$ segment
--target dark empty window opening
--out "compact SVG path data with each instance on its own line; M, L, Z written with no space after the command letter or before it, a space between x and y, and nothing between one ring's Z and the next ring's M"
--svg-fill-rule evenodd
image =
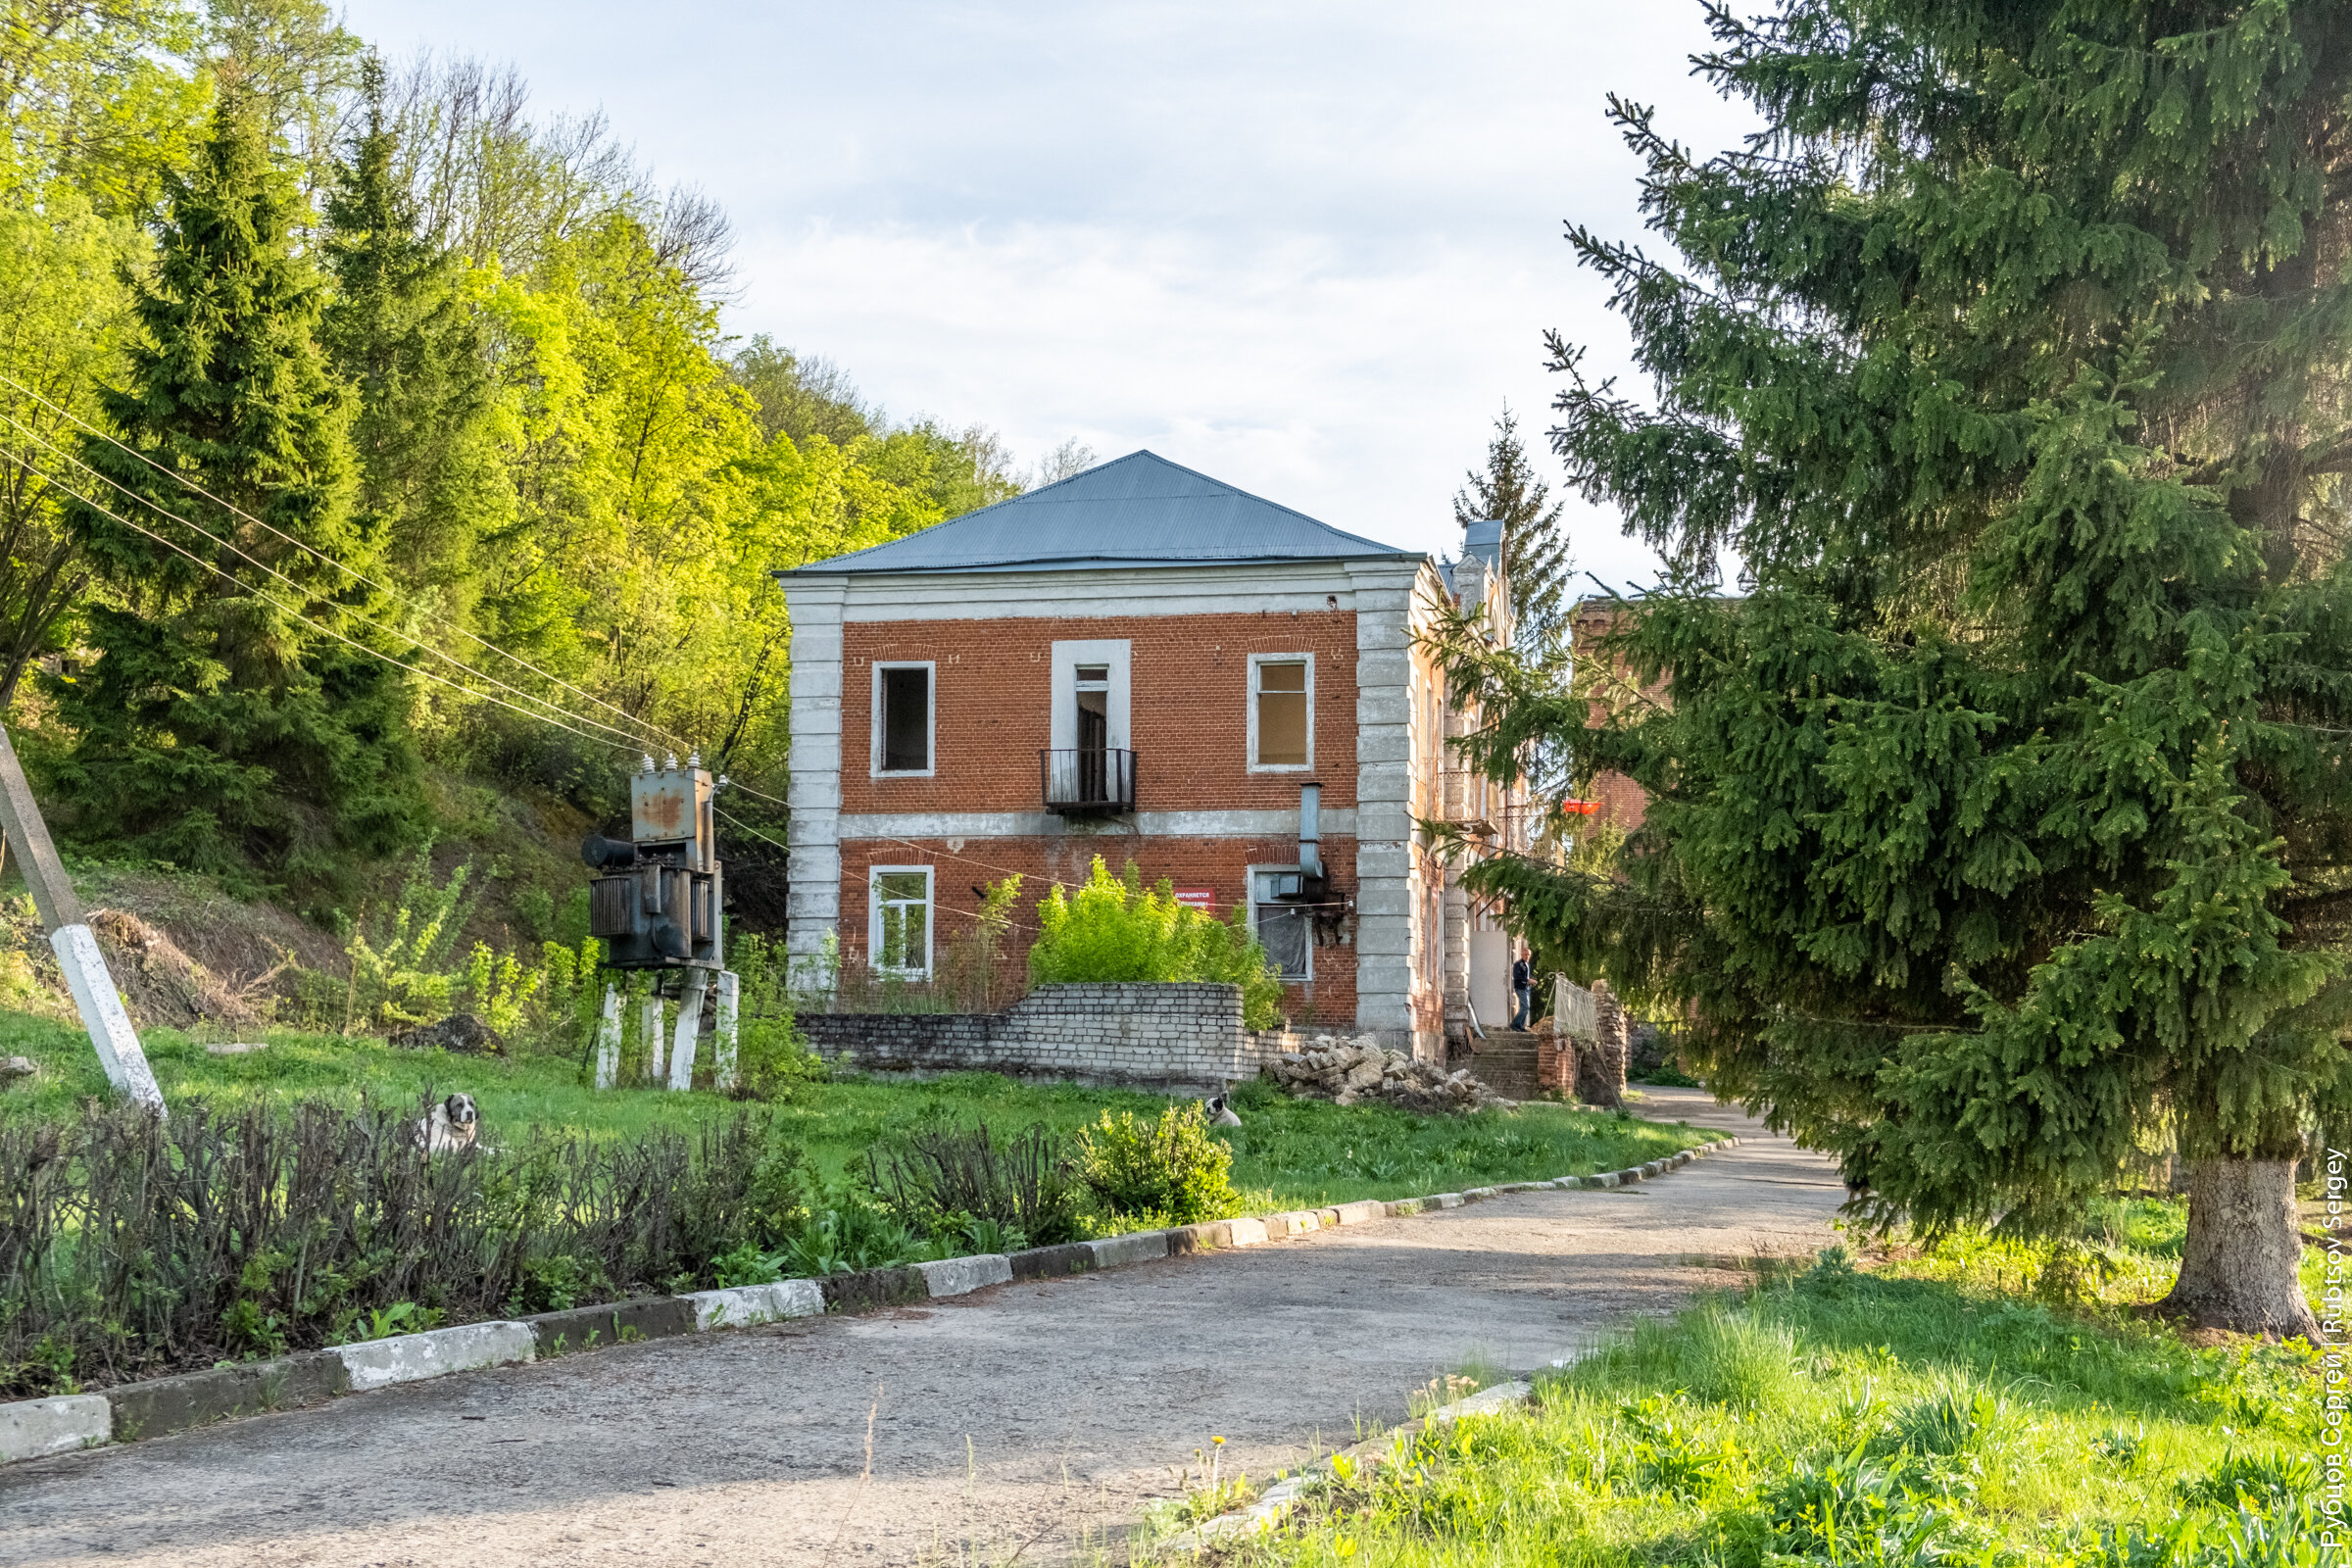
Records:
M931 768L931 670L921 667L893 667L880 670L881 698L880 732L882 737L880 770L884 772L924 772Z

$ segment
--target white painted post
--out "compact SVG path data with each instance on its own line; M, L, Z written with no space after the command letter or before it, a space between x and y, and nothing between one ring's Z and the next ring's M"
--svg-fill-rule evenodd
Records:
M598 1037L595 1086L600 1090L612 1089L616 1081L622 1039L621 996L617 986L610 981L605 992Z
M696 968L688 971L685 992L679 1005L669 1062L668 1089L674 1092L690 1089L704 999L709 988L710 970Z
M733 971L720 971L717 981L714 1054L714 1085L721 1093L731 1091L737 1086L737 1051L740 979Z
M646 1078L650 1082L661 1082L664 1072L663 1004L658 994L650 992L642 1001L640 1008L640 1042L647 1054Z
M162 1118L166 1106L140 1043L46 829L4 726L0 728L0 834L16 846L24 877L101 1064L114 1090Z

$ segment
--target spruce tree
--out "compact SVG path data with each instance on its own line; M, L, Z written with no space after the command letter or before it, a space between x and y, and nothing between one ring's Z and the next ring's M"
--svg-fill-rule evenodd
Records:
M1678 261L1572 229L1578 255L1609 279L1656 396L1640 402L1582 376L1577 349L1554 341L1565 389L1555 445L1586 495L1611 504L1683 569L1663 592L1625 606L1605 649L1637 691L1663 680L1671 703L1627 700L1602 718L1505 664L1476 669L1503 710L1482 750L1498 771L1528 738L1573 733L1582 768L1630 773L1652 797L1610 875L1580 878L1499 861L1476 874L1537 926L1629 990L1695 1018L1712 1084L1840 1160L1877 1219L2063 1232L2093 1196L2129 1182L2135 1150L2171 1136L2192 1163L2187 1242L2170 1305L2195 1322L2253 1332L2309 1333L2291 1184L2306 1126L2352 1110L2345 931L2352 905L2352 585L2343 474L2352 471L2352 316L2345 313L2352 40L2339 7L2280 0L2178 5L1792 0L1754 24L1715 8L1705 75L1760 112L1766 128L1744 149L1703 160L1664 137L1639 106L1610 107L1646 168L1644 210ZM1728 544L1750 565L1752 592L1720 598L1701 569Z
M358 466L355 516L404 589L460 615L468 609L473 545L513 512L512 487L501 465L490 418L494 407L481 327L461 292L461 262L433 235L421 233L415 199L397 172L399 134L386 119L381 62L371 55L363 64L363 127L351 141L326 201L326 261L335 286L318 334L331 366L358 395L352 432Z
M1549 501L1549 486L1534 476L1517 430L1515 416L1506 406L1495 421L1485 471L1470 470L1453 501L1454 520L1465 529L1472 521L1498 519L1503 523L1504 560L1519 646L1531 652L1555 648L1565 630L1564 597L1569 573L1568 540L1559 525L1564 504Z
M335 561L367 569L376 541L352 512L351 401L315 343L323 283L294 245L301 205L287 173L274 166L253 107L231 90L221 98L192 172L171 181L155 261L132 284L142 340L130 352L127 384L100 398L115 438L86 437L81 458L114 482L77 485L93 503L70 508L67 522L112 589L111 603L90 610L88 639L100 656L92 671L50 687L76 740L60 766L77 838L188 866L320 885L346 875L350 854L388 851L411 833L419 811L401 683L384 663L316 628L322 624L364 641L351 612L365 597ZM174 482L187 478L220 504Z

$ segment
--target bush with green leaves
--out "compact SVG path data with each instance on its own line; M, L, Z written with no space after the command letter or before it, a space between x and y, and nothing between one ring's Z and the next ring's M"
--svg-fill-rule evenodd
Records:
M1166 1107L1155 1120L1145 1120L1130 1112L1103 1111L1097 1121L1079 1132L1073 1167L1111 1220L1131 1229L1134 1221L1151 1220L1173 1226L1230 1217L1242 1212L1243 1200L1231 1182L1232 1150L1208 1130L1204 1107L1196 1101Z
M796 1023L787 956L781 944L755 933L745 933L730 940L728 960L739 981L739 996L736 1095L740 1098L767 1101L788 1100L802 1085L825 1081L828 1065L808 1045Z
M433 1313L458 1322L710 1283L718 1261L747 1244L768 1250L796 1242L810 1229L808 1166L754 1114L624 1138L591 1141L519 1129L499 1152L475 1149L429 1156L416 1147L416 1122L430 1099L408 1105L253 1102L218 1110L199 1098L175 1102L168 1125L129 1108L101 1109L68 1126L37 1122L0 1124L0 1399L46 1395L368 1337Z
M1056 1245L1078 1239L1085 1231L1081 1202L1084 1190L1065 1165L1052 1131L1041 1121L1018 1134L1000 1139L983 1123L967 1127L943 1123L919 1127L868 1150L865 1168L867 1183L884 1204L911 1227L947 1242L971 1243L982 1251L1016 1250L1023 1247Z
M1041 927L1028 955L1033 983L1206 981L1241 986L1246 1023L1251 1029L1273 1028L1281 1021L1282 985L1262 947L1249 929L1246 906L1237 906L1230 921L1220 921L1177 902L1170 880L1146 889L1138 865L1129 861L1122 877L1113 877L1098 855L1086 882L1069 895L1056 883L1037 907ZM1019 885L1017 877L999 887Z

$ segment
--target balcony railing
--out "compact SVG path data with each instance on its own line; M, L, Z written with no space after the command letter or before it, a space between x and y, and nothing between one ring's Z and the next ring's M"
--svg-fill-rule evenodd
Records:
M1041 779L1044 808L1047 812L1070 816L1125 814L1135 810L1137 754L1128 750L1097 749L1054 750L1041 750Z

